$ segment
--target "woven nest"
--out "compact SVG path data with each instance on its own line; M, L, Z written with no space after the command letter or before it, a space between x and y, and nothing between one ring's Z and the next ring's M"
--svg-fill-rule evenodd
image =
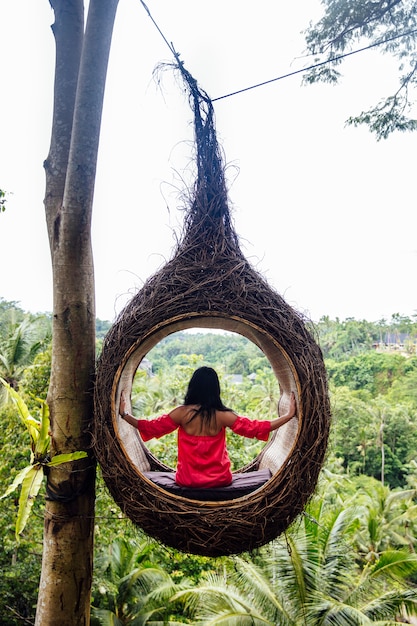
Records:
M98 364L95 389L94 449L105 481L116 502L127 516L150 535L165 544L185 552L208 556L235 554L257 548L281 534L301 512L314 491L325 456L330 424L330 413L326 374L321 352L301 315L292 309L249 263L241 252L236 234L231 224L222 160L215 134L211 101L182 66L181 71L189 89L195 117L197 179L185 220L184 233L171 261L147 281L121 313L106 337ZM238 471L269 468L273 477L254 493L229 501L199 501L172 494L153 483L143 473L166 468L146 448L137 432L119 417L120 392L123 388L129 397L136 370L150 349L169 334L191 327L221 328L239 333L255 343L264 353L270 362L281 389L283 411L288 403L291 391L295 391L299 417L276 431L254 462Z

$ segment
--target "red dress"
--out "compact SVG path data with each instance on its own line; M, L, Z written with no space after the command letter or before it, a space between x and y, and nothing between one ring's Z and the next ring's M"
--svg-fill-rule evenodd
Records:
M226 428L222 428L217 435L212 436L200 435L190 435L167 414L152 420L138 419L138 428L143 440L147 441L154 437L158 438L173 431L178 428L178 460L175 481L180 485L188 487L201 487L206 488L226 486L232 482L232 474L230 468L230 461L226 447ZM270 431L270 421L251 420L245 417L238 417L230 429L235 433L246 437L267 441Z

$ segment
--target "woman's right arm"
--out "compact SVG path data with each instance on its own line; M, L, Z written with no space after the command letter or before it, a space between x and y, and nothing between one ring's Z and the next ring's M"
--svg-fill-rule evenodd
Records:
M131 425L137 428L138 420L126 410L126 400L125 400L123 391L122 391L120 400L119 409L119 413L122 418Z
M136 428L137 428L143 440L147 441L153 438L158 438L170 433L177 429L179 424L178 417L178 410L174 409L171 414L165 414L153 419L138 419L126 411L126 403L123 392L122 392L120 400L119 409L120 416L131 425Z

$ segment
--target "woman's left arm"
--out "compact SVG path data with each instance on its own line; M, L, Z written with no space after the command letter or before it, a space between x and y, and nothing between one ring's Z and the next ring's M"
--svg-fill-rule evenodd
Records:
M270 421L271 427L271 431L277 429L292 419L296 415L297 409L296 401L294 392L292 392L290 398L290 402L288 410L286 413Z

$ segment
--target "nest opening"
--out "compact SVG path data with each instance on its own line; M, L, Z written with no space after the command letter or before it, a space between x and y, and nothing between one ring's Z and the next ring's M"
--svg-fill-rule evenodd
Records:
M254 343L266 356L278 381L281 393L280 407L285 413L289 400L289 395L293 390L299 398L299 381L290 359L283 349L271 338L254 325L248 323L241 319L216 316L188 315L165 321L164 325L150 330L149 335L131 347L122 361L114 379L112 394L112 411L113 427L126 456L133 466L133 471L137 471L142 479L149 480L148 472L162 470L169 471L174 470L157 459L141 439L140 434L120 418L119 411L120 396L123 389L126 398L130 399L134 377L141 362L148 352L164 338L172 333L191 328L199 328L220 329L238 333ZM273 478L279 471L294 448L298 430L302 417L299 411L298 421L293 420L277 430L255 459L244 466L235 470L234 473L238 473L269 469ZM132 407L128 403L127 408L132 413ZM189 496L184 495L185 499L193 499Z

